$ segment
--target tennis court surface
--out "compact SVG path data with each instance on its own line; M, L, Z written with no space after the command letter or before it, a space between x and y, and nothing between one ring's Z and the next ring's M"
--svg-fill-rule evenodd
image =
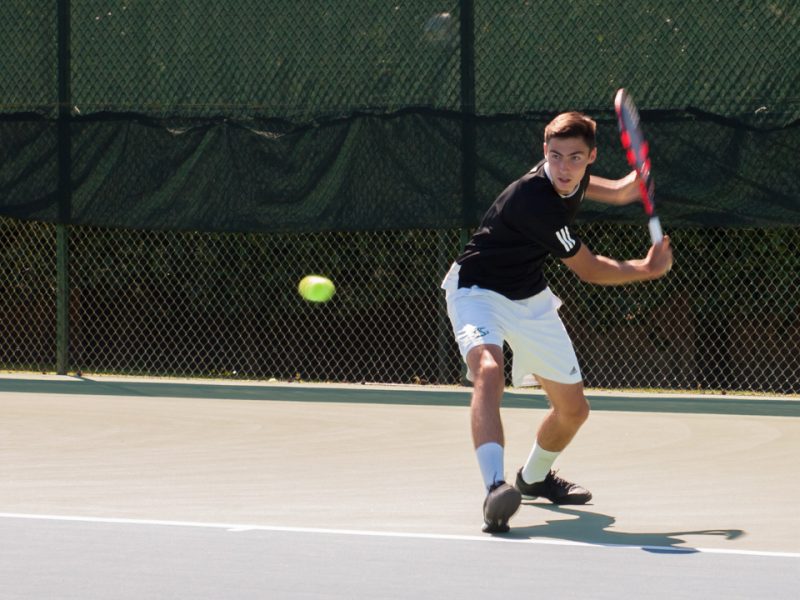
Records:
M556 464L562 475L588 487L594 494L592 505L560 508L541 501L523 503L508 535L492 537L480 532L483 491L468 434L468 389L450 388L187 382L159 380L4 375L0 379L0 578L3 598L469 598L503 597L507 594L567 598L796 598L800 587L800 477L800 399L693 396L637 396L588 393L594 411L581 433ZM504 411L507 441L506 470L510 478L525 458L546 404L541 393L507 393Z

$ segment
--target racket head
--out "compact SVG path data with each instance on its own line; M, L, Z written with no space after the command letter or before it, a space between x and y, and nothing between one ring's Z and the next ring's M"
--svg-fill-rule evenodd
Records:
M654 183L651 176L651 172L649 152L649 147L641 128L639 112L632 98L625 89L621 87L616 94L614 104L619 126L620 137L630 167L638 173L640 180L640 193L647 215L652 216L654 212Z

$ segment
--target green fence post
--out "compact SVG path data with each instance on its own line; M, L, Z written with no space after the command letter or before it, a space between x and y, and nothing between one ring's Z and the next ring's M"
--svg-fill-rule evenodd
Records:
M474 7L473 0L462 0L460 15L460 40L461 44L460 59L460 107L462 122L462 156L461 173L463 200L462 209L462 223L464 227L470 227L475 216L476 200L476 189L475 172L476 168L475 95Z
M438 371L436 383L441 384L453 383L448 370L450 356L449 346L452 335L443 292L437 284L436 289L440 310L438 314ZM457 251L449 242L450 230L441 230L437 241L439 264L443 268L448 268L455 257Z
M66 374L69 369L69 276L69 249L68 230L66 224L60 223L56 225L57 244L56 248L57 258L56 327L56 372L61 375Z
M475 95L475 37L474 4L473 0L461 0L460 7L460 107L462 119L462 161L461 165L462 199L462 227L460 234L462 249L468 237L468 228L472 226L476 210L476 164L477 166L475 119L476 108ZM462 384L468 383L466 377L466 365L462 363L461 378Z
M58 100L57 133L58 176L57 191L59 201L58 212L58 221L56 226L57 242L56 341L56 374L66 374L69 369L69 333L70 329L69 316L69 260L68 225L71 219L71 138L70 121L71 115L70 56L70 0L59 0L57 13L58 19Z

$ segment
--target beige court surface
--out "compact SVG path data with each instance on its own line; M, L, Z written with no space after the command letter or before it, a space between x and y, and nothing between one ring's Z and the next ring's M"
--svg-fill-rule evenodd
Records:
M397 388L266 384L225 385L104 378L83 378L0 376L0 513L201 522L267 526L471 536L480 535L483 488L468 435L468 389ZM679 398L673 403L668 397L620 398L588 392L594 409L590 419L556 465L562 475L591 489L595 498L590 506L557 508L544 501L524 504L513 520L511 537L562 540L599 544L800 553L800 412L798 399ZM506 472L511 480L528 452L546 405L540 393L508 393L504 417L506 429Z

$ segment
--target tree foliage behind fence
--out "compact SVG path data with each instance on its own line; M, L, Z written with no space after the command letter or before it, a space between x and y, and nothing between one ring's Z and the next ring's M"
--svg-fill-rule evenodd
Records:
M136 231L80 227L72 229L70 272L71 371L143 375L350 382L459 383L462 369L438 285L461 243L460 230L431 230L289 234L252 234ZM677 263L667 279L619 288L585 285L556 261L549 264L550 287L566 302L561 313L572 335L588 386L621 388L716 389L744 392L800 393L800 229L767 230L688 229L672 231ZM55 369L56 293L55 228L51 225L1 219L2 261L0 265L0 369L51 371ZM596 251L631 257L640 255L648 236L642 227L597 224L583 226L579 232ZM310 304L295 291L300 277L315 271L334 279L338 292L328 304Z
M659 214L675 245L676 267L664 281L619 288L585 287L554 261L549 275L591 386L798 392L800 157L800 4L794 0L501 1L447 0L299 0L81 0L2 0L0 18L0 368L325 381L456 382L461 368L437 284L479 218L499 192L540 158L543 127L560 110L583 110L599 121L597 174L617 178L627 172L611 102L618 87L627 87L637 100L651 145ZM622 258L641 256L648 246L641 209L587 203L579 215L580 234L596 251ZM295 294L296 281L311 271L330 275L339 287L335 299L324 305L306 304Z

